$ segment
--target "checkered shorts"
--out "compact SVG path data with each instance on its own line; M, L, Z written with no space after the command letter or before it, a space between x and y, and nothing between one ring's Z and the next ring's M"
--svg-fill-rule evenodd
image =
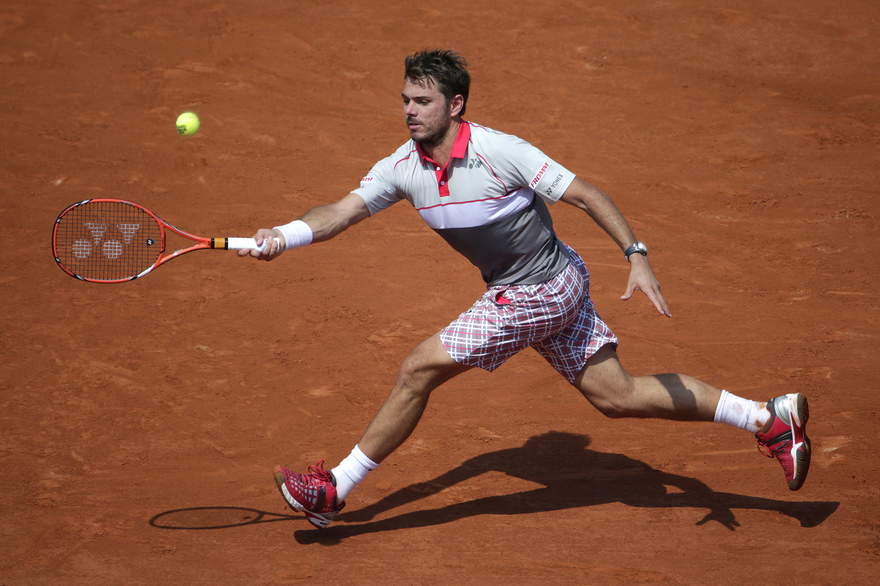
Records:
M569 381L573 382L590 357L604 345L618 343L617 338L595 311L589 295L589 274L581 257L573 250L568 248L571 260L565 269L554 278L540 284L491 287L473 306L440 332L441 340L448 353L458 363L493 371L513 355L530 346L535 348L549 363Z

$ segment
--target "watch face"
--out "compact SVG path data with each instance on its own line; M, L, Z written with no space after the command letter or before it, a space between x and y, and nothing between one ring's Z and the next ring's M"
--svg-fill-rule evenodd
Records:
M647 248L644 244L640 242L636 242L628 248L625 254L627 261L631 255L637 253L647 256Z

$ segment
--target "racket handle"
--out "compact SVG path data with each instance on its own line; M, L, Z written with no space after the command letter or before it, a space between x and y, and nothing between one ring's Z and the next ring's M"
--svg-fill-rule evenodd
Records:
M265 240L261 246L257 245L254 238L241 238L231 237L226 239L226 244L225 248L229 250L255 250L262 251L267 243ZM280 240L275 237L275 241L280 247Z

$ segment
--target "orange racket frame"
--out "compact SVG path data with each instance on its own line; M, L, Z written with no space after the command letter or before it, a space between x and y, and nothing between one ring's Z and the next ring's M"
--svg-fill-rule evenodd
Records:
M60 213L54 224L52 243L55 261L63 271L79 280L96 283L123 283L142 277L163 264L184 254L198 250L212 249L235 250L250 249L263 250L253 238L236 238L232 237L214 238L200 237L177 228L143 206L121 199L88 199L72 204ZM166 255L166 230L195 242L195 244Z

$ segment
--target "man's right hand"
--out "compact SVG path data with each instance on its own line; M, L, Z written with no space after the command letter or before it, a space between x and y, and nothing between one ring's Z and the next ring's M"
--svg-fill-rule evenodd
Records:
M272 229L261 229L254 235L257 245L266 244L261 251L256 249L247 249L238 251L238 256L242 257L247 256L252 256L259 260L270 261L278 257L285 249L285 244L284 237L280 231Z

